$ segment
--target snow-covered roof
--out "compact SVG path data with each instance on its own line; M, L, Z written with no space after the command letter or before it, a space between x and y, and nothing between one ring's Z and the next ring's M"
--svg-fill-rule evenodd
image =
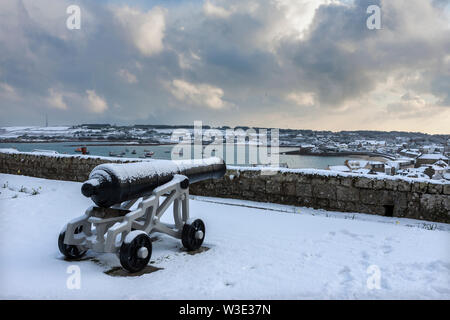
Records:
M356 143L366 144L375 145L385 145L386 143L386 141L372 140L367 140L364 139L360 140L355 140Z
M362 168L366 166L369 162L370 161L362 160L349 160L347 163L347 165L353 169L360 168Z
M443 160L448 160L448 158L442 154L421 154L423 155L419 156L419 159L436 160L442 159Z
M392 160L390 161L401 163L407 163L412 161L416 161L415 160L414 158L406 157L403 157L399 158L395 159L397 160Z
M448 166L448 164L442 160L440 160L438 161L433 164L434 166L438 166L443 168L447 168Z
M420 155L420 154L419 150L415 149L403 149L399 152L402 153L414 155L418 155L416 156Z

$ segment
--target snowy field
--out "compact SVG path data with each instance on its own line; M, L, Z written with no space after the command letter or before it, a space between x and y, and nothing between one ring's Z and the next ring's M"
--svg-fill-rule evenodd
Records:
M23 126L21 127L0 127L0 139L11 139L16 138L20 136L26 135L31 136L50 136L48 137L57 136L63 136L72 137L76 130L71 129L71 127L67 126L48 127L28 126Z
M148 272L138 276L126 276L121 272L118 258L111 254L99 254L89 251L86 259L73 262L65 261L57 249L57 240L60 229L71 219L82 214L92 203L80 193L80 183L58 181L11 175L0 174L0 299L100 299L104 298L121 299L331 299L450 299L450 225L419 221L358 214L331 212L288 206L222 199L197 197L191 203L191 216L204 219L206 226L206 237L204 245L208 250L192 255L181 250L181 241L158 234L153 245L153 252ZM80 267L81 281L80 289L69 289L66 284L72 265ZM171 219L171 211L164 216Z

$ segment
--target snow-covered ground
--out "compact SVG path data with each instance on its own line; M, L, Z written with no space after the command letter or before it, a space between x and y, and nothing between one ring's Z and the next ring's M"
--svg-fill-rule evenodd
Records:
M204 244L209 250L192 255L182 251L180 241L159 234L154 244L150 266L156 271L133 277L125 277L117 267L121 265L116 255L88 252L86 260L72 262L65 261L57 249L57 237L62 226L71 219L82 214L92 202L80 194L80 183L49 180L20 176L0 174L0 299L32 298L37 299L125 298L162 299L351 299L403 299L407 298L428 299L450 299L450 227L445 224L358 214L341 213L245 201L198 197L191 201L191 215L202 218L206 224L206 238ZM69 289L66 284L73 264L80 268L81 289ZM170 211L165 217L170 218Z
M50 137L55 136L65 136L69 137L73 136L73 135L76 130L71 129L71 127L67 126L48 127L28 126L24 126L20 127L0 127L0 139L11 139L16 138L20 136L27 135L32 137L41 136L46 136Z

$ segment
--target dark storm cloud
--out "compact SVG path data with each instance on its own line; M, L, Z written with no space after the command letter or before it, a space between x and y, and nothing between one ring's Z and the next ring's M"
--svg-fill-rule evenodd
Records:
M443 36L433 41L426 37L418 36L403 27L405 23L416 23L419 29L422 24L430 21L405 21L404 15L408 15L408 11L418 10L413 6L409 7L398 7L377 1L369 0L359 0L350 6L334 5L322 6L318 9L306 39L297 44L289 41L286 46L286 50L291 56L302 75L299 85L315 92L323 104L333 107L349 99L357 97L375 88L378 83L383 82L396 71L407 68L421 70L432 70L433 74L438 71L442 60L449 51L449 31L444 32ZM382 30L369 30L366 26L366 8L372 4L378 4L382 9ZM448 89L448 80L440 79L445 81L439 83ZM423 18L430 19L429 15Z
M302 73L301 85L315 92L322 103L329 105L337 105L350 97L357 96L369 89L375 80L370 72L372 61L365 48L361 44L368 38L372 38L374 33L366 27L366 11L369 1L359 1L355 6L349 7L338 5L322 6L318 9L312 25L306 40L302 41L295 49L294 61Z
M307 12L307 2L286 0L268 1L210 1L208 9L202 1L171 3L164 8L164 2L159 2L157 8L147 3L138 7L126 6L124 1L99 2L75 1L82 9L82 30L67 30L65 26L67 1L62 1L50 6L51 0L16 0L0 4L3 14L0 24L0 112L3 124L25 124L39 121L43 114L50 113L56 123L72 123L93 121L119 123L181 123L201 119L206 122L225 123L256 123L259 117L269 118L275 112L293 117L313 116L318 119L324 115L322 110L338 110L347 103L354 105L391 79L398 98L410 90L417 95L432 95L436 104L448 107L450 87L449 29L440 13L445 12L444 1L434 0L434 10L425 0L404 1L358 0L353 3L323 5ZM367 7L377 3L382 9L382 30L370 30L366 27ZM387 101L379 106L394 114L408 107L405 102ZM311 24L297 31L298 23L310 20ZM424 114L419 110L414 114Z

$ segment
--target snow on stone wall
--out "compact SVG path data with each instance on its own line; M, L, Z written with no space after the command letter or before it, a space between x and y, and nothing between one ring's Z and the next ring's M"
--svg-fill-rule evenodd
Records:
M238 169L228 169L224 178L220 180L200 182L190 187L191 193L206 196L234 198L291 205L346 212L355 212L411 218L450 223L450 184L437 183L402 179L383 179L372 177L353 175L327 175L317 171L305 172L301 170L291 172L281 171L274 175L261 175L259 171Z
M261 168L246 168L230 167L223 178L219 180L211 180L197 183L190 186L190 193L198 195L228 198L232 198L318 208L329 210L348 212L357 212L382 215L388 215L433 221L450 223L450 184L446 183L406 178L378 177L367 175L344 174L323 170L292 170L286 169L266 171L261 174ZM6 151L0 151L0 172L60 180L77 181L81 182L87 180L90 171L96 166L103 163L120 162L130 162L143 161L139 159L119 159L90 156L77 156L25 153Z
M0 173L16 174L50 179L72 181L77 181L81 182L87 180L92 169L98 165L105 163L112 163L135 162L140 159L119 159L104 157L80 155L72 155L52 154L25 152L19 152L12 150L0 150Z

